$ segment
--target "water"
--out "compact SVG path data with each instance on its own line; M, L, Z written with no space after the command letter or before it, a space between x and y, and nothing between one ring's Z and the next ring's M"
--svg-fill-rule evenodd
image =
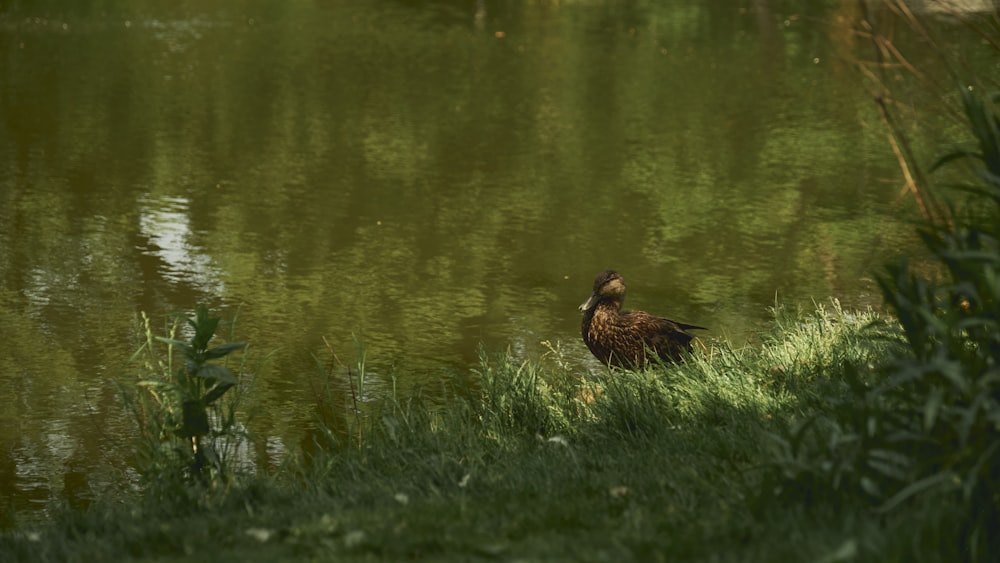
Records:
M138 311L148 312L157 328L201 302L236 322L234 336L252 343L257 463L266 466L292 449L317 407L317 362L328 362L327 339L342 366L354 365L363 344L370 397L389 391L436 395L452 376L476 365L480 346L535 361L558 346L566 362L583 372L600 370L579 339L579 306L598 272L613 266L629 282L629 306L712 328L707 338L751 343L775 303L808 308L833 297L852 308L880 303L871 272L892 254L911 248L912 201L899 195L902 180L865 82L852 63L871 56L870 45L849 32L860 14L855 2L724 3L656 2L469 2L198 2L109 2L94 10L71 2L16 3L0 15L0 336L0 487L5 509L29 514L64 499L76 504L131 481L127 444L136 431L123 415L112 380L130 381ZM913 87L904 72L890 71L925 124L938 123L932 92ZM930 156L957 126L944 119L939 127L913 131L921 156ZM883 14L916 65L937 60L902 25ZM948 23L940 25L956 45L976 42Z

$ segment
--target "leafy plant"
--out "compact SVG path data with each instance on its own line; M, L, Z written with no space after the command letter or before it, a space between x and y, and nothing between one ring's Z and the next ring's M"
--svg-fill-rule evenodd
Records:
M963 508L962 541L967 559L981 560L1000 549L1000 539L992 532L1000 518L1000 278L1000 119L991 104L963 89L963 102L975 144L962 146L938 160L934 168L961 161L974 164L977 182L956 186L967 197L961 206L952 199L948 221L929 222L918 232L944 276L940 280L914 271L905 259L891 266L878 278L887 304L897 316L907 347L887 368L882 379L874 384L849 376L850 398L778 437L777 460L764 480L764 493L828 501L865 499L883 513L892 513L920 497L942 494L957 499Z
M887 381L876 391L895 412L886 430L898 435L893 444L897 451L910 453L913 468L905 486L886 502L884 509L891 509L914 495L939 486L958 489L968 509L968 545L971 553L981 556L1000 546L990 531L1000 517L1000 377L1000 119L991 104L962 89L963 103L975 144L960 147L937 161L934 168L960 160L972 160L978 182L957 186L969 199L961 209L953 205L950 224L929 226L920 233L930 251L948 274L944 281L932 281L910 271L904 263L892 267L880 281L886 300L899 317L913 357L898 359Z
M194 318L183 318L192 334L189 341L176 339L178 323L174 323L167 336L153 336L148 319L143 313L145 341L132 359L144 358L144 374L136 384L139 391L130 403L146 439L145 472L154 479L164 477L163 473L176 474L179 468L190 477L202 481L227 480L230 472L218 445L227 447L245 437L243 427L236 418L235 401L221 400L240 382L230 368L213 362L247 347L246 342L232 342L209 348L222 318L211 317L205 306L198 306ZM175 365L176 351L183 357L183 365ZM161 357L158 345L166 345L166 352Z

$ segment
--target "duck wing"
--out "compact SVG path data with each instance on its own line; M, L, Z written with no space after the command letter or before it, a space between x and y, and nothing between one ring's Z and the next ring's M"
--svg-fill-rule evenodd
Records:
M677 362L681 359L684 352L690 352L692 348L691 342L695 337L686 330L705 330L704 327L677 322L672 320L637 311L623 314L623 318L630 326L634 334L640 337L645 347L655 351L658 356L665 361Z
M641 311L630 311L621 313L621 317L625 324L638 328L645 334L652 334L657 333L668 334L690 330L709 330L701 326L683 323L662 317L655 316Z

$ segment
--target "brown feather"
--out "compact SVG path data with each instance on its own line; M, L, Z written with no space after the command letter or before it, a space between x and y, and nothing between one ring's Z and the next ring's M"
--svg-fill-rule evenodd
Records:
M625 295L624 279L616 272L609 270L598 275L594 283L594 290L590 298L580 307L585 312L582 323L583 340L592 353L603 363L620 368L643 368L652 360L658 359L664 362L680 362L684 355L692 350L691 342L695 337L685 331L702 327L680 323L640 311L628 312L621 311Z

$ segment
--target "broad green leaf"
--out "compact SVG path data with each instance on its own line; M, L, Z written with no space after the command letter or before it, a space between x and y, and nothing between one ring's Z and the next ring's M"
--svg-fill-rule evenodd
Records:
M206 405L209 405L225 394L228 390L234 387L233 384L221 382L218 382L210 388L202 398L202 402Z
M869 451L868 465L883 475L894 479L901 480L905 479L907 470L910 467L911 463L909 458L895 451L879 449Z
M953 472L947 471L943 471L912 483L897 493L877 509L881 512L889 512L908 499L924 491L935 487L947 482L954 482L956 476Z
M828 553L816 560L819 563L835 563L849 561L855 561L858 557L858 543L856 539L852 538L845 541L835 550Z
M860 478L860 484L863 490L870 495L877 498L882 497L882 493L881 490L875 482L870 478L865 476Z
M199 368L194 375L202 378L214 380L232 385L236 385L238 382L231 370L225 367L211 364L206 364Z
M952 386L953 390L966 397L970 392L970 383L963 372L961 364L956 361L943 358L938 358L936 366L930 366L942 376L945 381L949 382Z
M930 169L931 172L935 171L939 168L953 161L965 158L978 158L979 156L975 151L968 149L960 148L952 152L944 155L937 159L932 165Z
M943 401L944 395L944 390L939 387L934 387L931 391L924 405L924 431L929 432L933 427L935 423Z
M199 305L196 310L195 320L188 319L189 324L191 325L195 332L190 345L196 350L205 350L209 342L214 335L221 318L217 318L210 317L208 310L204 305Z
M982 470L984 466L988 466L996 462L994 455L1000 447L1000 443L995 442L979 456L979 458L969 471L963 487L963 491L967 499L973 493L979 480L979 474Z
M236 342L234 343L227 343L213 348L206 351L205 356L206 360L221 358L237 350L242 350L247 346L247 342Z
M968 444L970 433L977 427L976 423L979 419L979 415L984 405L989 399L988 395L984 392L979 392L973 399L972 403L962 409L962 414L960 418L958 431L960 444L963 448Z

